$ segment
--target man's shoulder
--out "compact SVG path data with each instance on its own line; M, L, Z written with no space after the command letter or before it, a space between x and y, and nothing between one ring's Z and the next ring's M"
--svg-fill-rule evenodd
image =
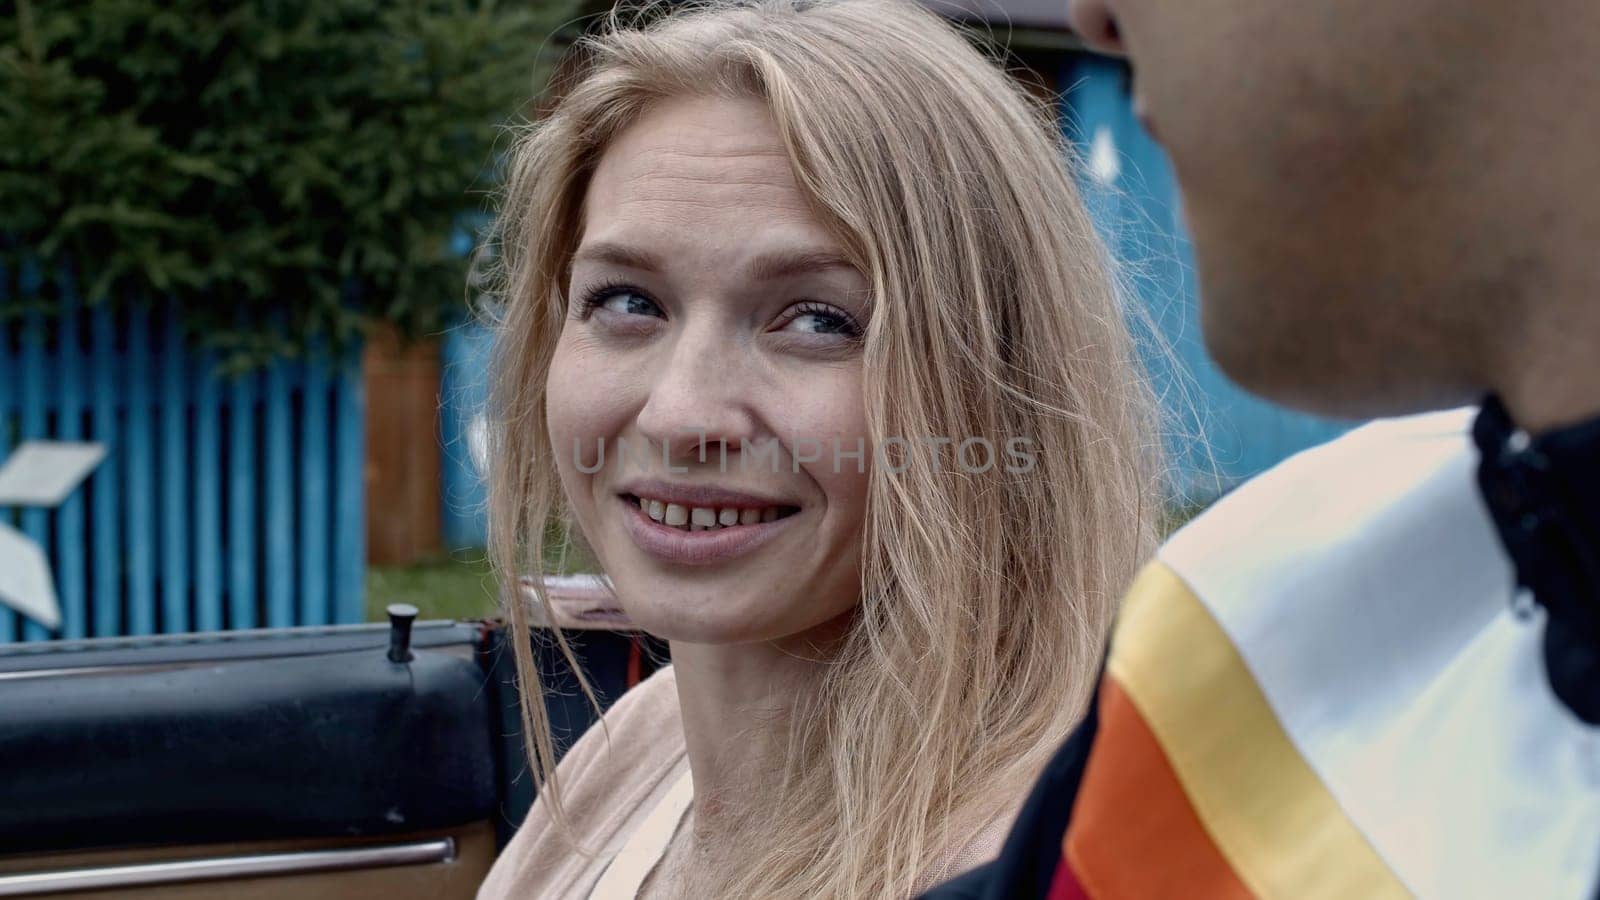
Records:
M1203 811L1207 831L1246 883L1288 872L1270 861L1338 862L1338 866L1299 869L1295 882L1330 888L1330 871L1365 886L1345 892L1365 896L1379 883L1424 896L1578 895L1575 885L1592 894L1593 852L1574 855L1571 847L1594 848L1600 786L1572 761L1592 758L1593 738L1556 700L1541 669L1539 619L1513 612L1514 573L1476 483L1477 454L1470 435L1471 409L1376 423L1293 458L1235 491L1174 536L1127 595L1110 662L1113 679L1157 738L1193 809ZM1313 809L1317 828L1293 827L1265 812ZM1266 848L1254 869L1240 848ZM1250 767L1235 765L1248 746Z
M1139 895L1205 894L1195 888L1197 870L1257 894L1480 896L1592 896L1600 788L1592 774L1594 737L1553 697L1539 663L1540 622L1511 612L1512 570L1476 488L1471 409L1378 422L1293 458L1235 491L1174 536L1126 594L1096 712L1035 789L999 861L929 897L1041 897L1063 884L1116 883ZM1151 867L1146 847L1194 850L1201 869ZM1078 849L1088 856L1060 862L1069 809Z
M1198 539L1203 533L1256 527L1265 519L1301 519L1311 515L1358 516L1407 499L1442 468L1472 462L1473 452L1470 430L1476 408L1463 408L1411 416L1374 420L1334 439L1292 455L1270 469L1242 483L1219 499L1174 536L1174 543Z
M1473 471L1477 457L1469 435L1475 409L1467 408L1374 421L1327 443L1302 452L1234 489L1181 529L1160 549L1160 559L1187 580L1201 580L1218 593L1272 593L1275 584L1297 582L1292 573L1327 568L1351 575L1440 563L1463 555L1497 557L1498 544L1476 491Z
M1421 679L1451 659L1509 605L1513 573L1475 483L1476 452L1470 439L1471 409L1378 421L1292 458L1234 491L1173 536L1160 550L1156 565L1170 570L1227 637L1248 658L1257 676L1278 685L1299 685L1323 697L1315 682L1331 677L1344 677L1351 691L1387 695L1376 683L1408 672Z

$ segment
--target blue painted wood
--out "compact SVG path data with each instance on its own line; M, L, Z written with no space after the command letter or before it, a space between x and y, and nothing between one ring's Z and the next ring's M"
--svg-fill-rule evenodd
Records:
M107 446L107 459L57 511L0 510L0 518L39 539L50 557L63 612L61 637L74 637L361 621L364 609L364 419L359 345L336 363L288 361L234 379L217 372L215 355L185 345L170 303L153 318L145 311L112 312L82 303L69 276L61 280L62 318L34 314L0 325L0 463L22 437L96 440ZM0 609L0 642L57 636ZM15 295L22 273L0 272L0 301Z
M219 631L225 626L223 599L223 529L221 475L222 441L222 385L214 353L202 352L196 356L193 368L195 386L194 429L193 560L195 629L199 631Z
M32 310L23 317L20 383L22 388L19 436L21 440L43 439L49 435L46 412L47 399L54 399L47 380L45 351L47 338L44 317L41 311ZM21 530L42 547L50 547L49 510L31 507L21 511ZM52 635L51 630L30 618L23 616L21 639L27 641L48 640ZM25 265L21 272L21 287L25 295L37 291L40 279L37 268Z
M293 562L293 542L294 526L292 506L295 494L291 464L291 445L294 435L291 423L289 373L286 364L278 362L270 365L265 372L264 421L263 441L265 448L263 480L261 486L265 528L265 552L266 624L270 627L286 627L295 622L293 603L296 573Z
M335 430L333 611L336 623L353 623L363 621L366 553L363 471L365 455L365 400L360 348L351 345L338 362L333 419Z
M182 331L176 305L169 301L163 305L161 319L161 399L158 413L161 438L159 462L160 466L161 631L167 633L191 631L187 551L193 526L188 501L190 474L188 443L188 383Z
M85 484L67 498L57 512L55 552L53 562L59 601L63 616L61 636L69 640L87 637L87 600L86 553L88 541L85 518L85 493L95 485L95 473L91 473ZM84 407L81 306L73 279L68 275L62 278L62 312L59 323L56 375L60 389L55 437L68 441L81 440L84 433Z
M0 320L0 464L8 457L12 451L14 426L12 412L21 392L10 347L12 342L12 325ZM8 607L0 606L0 642L15 641L20 627L19 616ZM0 303L8 302L13 295L12 278L15 273L5 268L0 268ZM15 523L10 509L0 508L0 522L9 526Z
M123 387L117 351L116 316L102 309L91 318L92 366L95 387L92 401L91 438L107 447L107 455L96 473L91 507L93 551L91 633L95 636L123 635L122 596L122 548L119 523L123 447L117 400Z
M483 478L472 458L470 436L473 429L481 426L481 417L488 400L489 365L492 348L493 331L479 321L467 321L447 331L441 343L440 427L443 453L441 462L442 530L447 547L452 550L483 548L487 542L487 489Z
M228 628L235 629L259 627L259 620L256 609L258 564L256 536L256 458L256 419L257 377L253 374L235 375L229 387L228 498Z
M328 491L330 483L330 461L332 445L329 416L330 370L327 355L319 348L312 353L304 368L301 414L299 418L299 459L300 463L298 541L299 563L298 582L300 606L299 622L308 625L328 624L330 618L329 589L331 580L328 567L329 551L330 511Z
M155 571L155 480L152 432L151 335L149 310L140 303L128 311L126 387L128 397L125 464L126 493L124 502L127 569L126 596L127 634L148 635L156 632L157 622Z
M1083 155L1085 199L1104 240L1120 264L1123 286L1144 326L1144 358L1167 415L1172 458L1178 469L1173 487L1183 500L1204 501L1300 450L1336 436L1354 424L1312 417L1265 402L1235 387L1206 356L1201 336L1192 248L1181 222L1181 198L1166 154L1137 121L1130 102L1125 65L1109 59L1086 55L1072 58L1061 75L1064 94L1063 127Z

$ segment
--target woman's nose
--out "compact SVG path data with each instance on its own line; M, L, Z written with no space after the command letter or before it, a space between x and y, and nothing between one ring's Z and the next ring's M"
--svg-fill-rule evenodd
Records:
M1108 0L1068 0L1069 22L1075 33L1092 49L1101 53L1122 56L1126 53L1116 17Z
M744 442L754 438L754 420L748 395L752 380L741 374L737 348L729 347L726 341L686 333L669 349L654 374L648 397L639 413L636 424L641 434L676 464L712 462L733 457Z

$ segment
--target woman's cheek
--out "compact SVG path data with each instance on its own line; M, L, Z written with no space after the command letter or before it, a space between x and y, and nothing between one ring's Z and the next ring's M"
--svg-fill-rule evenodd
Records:
M603 355L588 342L564 334L554 355L547 379L546 414L549 436L563 481L571 494L575 480L586 477L578 467L592 471L596 466L602 444L610 444L618 428L614 421L618 416L621 397L614 381L618 376L617 367L604 365Z
M804 391L790 392L790 400L786 405L791 417L788 431L796 440L795 450L817 458L804 464L821 489L833 513L848 519L864 517L866 487L873 462L873 448L868 438L860 367L832 370L811 380Z

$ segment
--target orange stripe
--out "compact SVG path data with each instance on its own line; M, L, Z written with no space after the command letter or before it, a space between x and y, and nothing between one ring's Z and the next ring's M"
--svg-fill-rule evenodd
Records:
M1107 670L1141 717L1213 844L1242 883L1258 896L1296 900L1411 897L1362 831L1352 821L1286 731L1246 662L1213 612L1170 567L1157 561L1148 565L1129 590L1120 613Z
M1106 677L1101 690L1098 733L1064 843L1064 853L1085 893L1096 900L1162 897L1245 898L1252 896L1216 847L1191 805L1153 733L1114 677Z

